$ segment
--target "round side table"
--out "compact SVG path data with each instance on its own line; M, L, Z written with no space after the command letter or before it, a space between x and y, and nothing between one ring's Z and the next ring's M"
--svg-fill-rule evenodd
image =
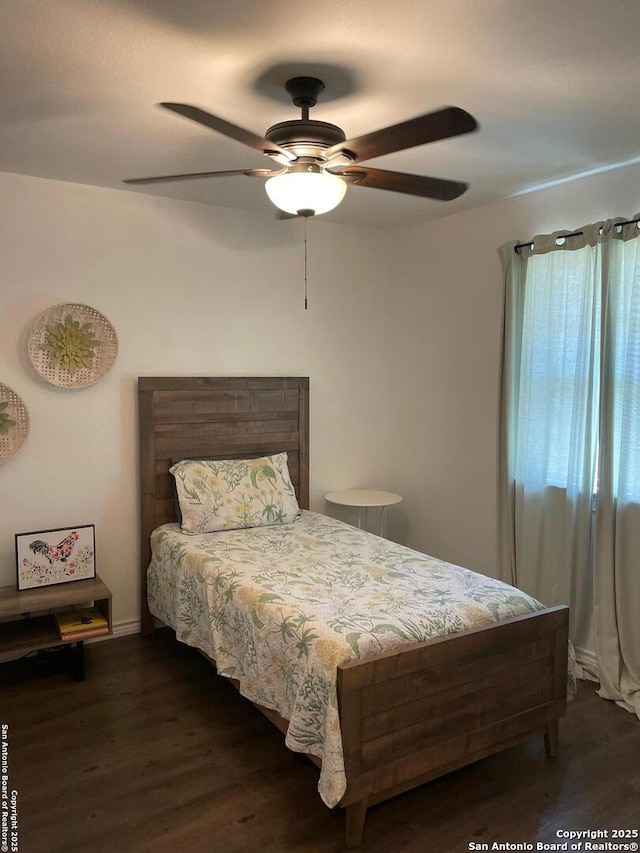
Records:
M398 494L386 491L365 489L354 489L329 492L325 496L325 500L336 505L358 508L358 526L361 530L366 522L367 508L381 508L380 519L380 536L384 536L385 532L386 511L388 507L402 501L402 497Z

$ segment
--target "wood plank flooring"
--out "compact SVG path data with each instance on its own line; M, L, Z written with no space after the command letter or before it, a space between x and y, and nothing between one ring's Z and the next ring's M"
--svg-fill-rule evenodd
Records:
M288 751L279 732L196 653L175 642L170 631L159 631L151 638L127 637L86 646L86 681L74 682L65 670L60 656L51 653L42 664L32 658L0 666L0 723L8 724L9 789L18 790L20 853L286 853L332 853L343 849L344 813L324 807L316 791L318 770L307 760ZM368 810L362 853L463 853L480 844L560 841L556 830L640 828L640 720L596 696L594 684L581 682L578 696L561 722L559 759L546 760L542 736Z

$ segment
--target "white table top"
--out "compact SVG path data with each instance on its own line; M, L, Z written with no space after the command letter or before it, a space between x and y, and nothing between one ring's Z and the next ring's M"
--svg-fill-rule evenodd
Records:
M403 500L400 495L387 491L363 489L354 489L329 492L325 495L325 499L332 503L346 506L363 507L384 507L399 503Z

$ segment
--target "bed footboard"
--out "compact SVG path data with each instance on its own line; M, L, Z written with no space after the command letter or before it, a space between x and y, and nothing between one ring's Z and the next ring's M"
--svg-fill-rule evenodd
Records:
M348 787L340 804L347 809L347 847L360 844L367 807L515 744L535 732L543 732L548 756L557 753L558 720L566 711L568 632L568 607L560 606L416 645L409 648L341 666L338 671L338 693L343 746Z

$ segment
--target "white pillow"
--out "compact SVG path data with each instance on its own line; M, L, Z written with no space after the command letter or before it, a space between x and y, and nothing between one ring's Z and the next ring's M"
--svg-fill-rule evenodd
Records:
M288 470L286 452L271 456L242 460L183 460L173 465L170 470L175 479L182 520L182 530L187 533L196 534L232 529L290 523L298 516L300 510Z

